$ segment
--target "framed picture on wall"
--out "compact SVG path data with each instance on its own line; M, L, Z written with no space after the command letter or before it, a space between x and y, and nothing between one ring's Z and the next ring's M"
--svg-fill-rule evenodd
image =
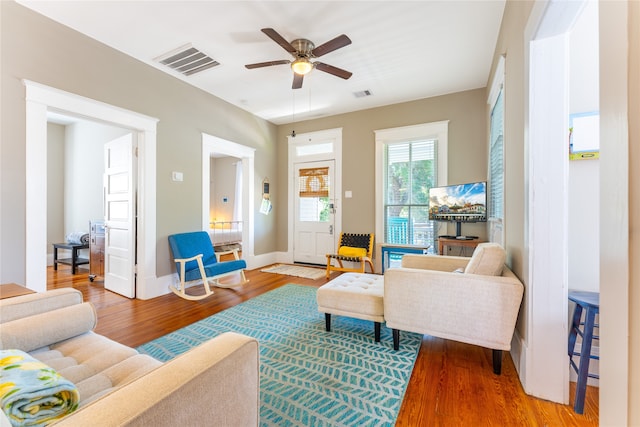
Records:
M589 112L571 114L569 122L569 156L570 160L580 160L595 159L599 158L599 111Z

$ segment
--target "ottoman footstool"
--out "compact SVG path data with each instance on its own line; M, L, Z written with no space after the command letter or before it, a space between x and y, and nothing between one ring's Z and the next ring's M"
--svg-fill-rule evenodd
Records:
M331 314L346 316L374 322L374 334L376 343L380 341L380 330L381 324L384 320L384 306L383 302L384 288L384 276L364 273L344 273L319 288L317 292L318 311L325 314L326 331L331 331Z

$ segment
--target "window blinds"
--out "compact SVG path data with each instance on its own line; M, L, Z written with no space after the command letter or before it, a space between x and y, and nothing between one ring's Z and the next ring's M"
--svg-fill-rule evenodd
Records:
M299 197L303 198L306 197L329 197L329 168L327 167L320 168L300 169L299 174Z
M489 214L491 218L499 219L503 219L504 170L504 111L503 90L501 89L496 100L491 112L490 131L489 176Z

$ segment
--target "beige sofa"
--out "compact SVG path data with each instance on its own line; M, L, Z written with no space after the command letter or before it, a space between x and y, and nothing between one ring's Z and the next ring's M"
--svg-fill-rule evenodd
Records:
M91 303L83 303L82 294L75 289L67 288L0 300L0 349L18 349L24 351L53 368L76 385L80 393L79 409L54 424L62 426L207 426L215 425L254 426L259 423L259 367L258 344L256 340L239 334L229 333L223 334L164 364L135 350L93 332L98 317ZM0 415L8 422L1 410Z
M524 290L523 284L504 263L505 258L504 251L498 244L480 244L471 258L450 256L416 255L405 255L402 259L402 267L386 270L384 281L384 316L387 327L393 329L394 349L399 347L400 331L416 332L493 349L493 369L496 374L501 374L502 350L509 350Z

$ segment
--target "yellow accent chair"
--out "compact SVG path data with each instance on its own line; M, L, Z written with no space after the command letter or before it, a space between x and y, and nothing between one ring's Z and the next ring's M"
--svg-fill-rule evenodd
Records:
M365 273L365 264L369 264L372 273L374 273L374 269L372 261L372 257L374 244L374 234L363 234L341 233L337 254L326 254L327 264L326 277L329 278L332 271L353 272ZM343 266L343 261L357 263L359 266L352 268ZM337 262L337 266L333 264L333 260Z

